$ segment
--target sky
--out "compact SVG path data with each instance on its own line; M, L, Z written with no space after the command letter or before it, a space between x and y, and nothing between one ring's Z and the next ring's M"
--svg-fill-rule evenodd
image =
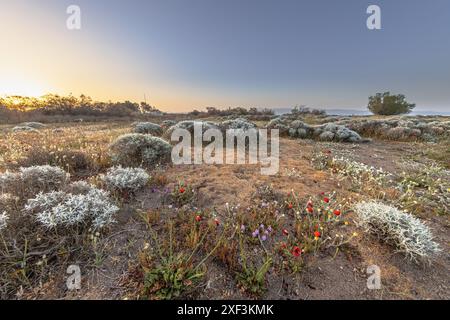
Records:
M435 111L450 111L450 0L370 0L316 0L312 1L290 0L84 0L0 0L0 94L40 95L46 93L88 95L97 100L144 101L165 111L187 111L211 106L222 108L232 106L277 108L304 105L319 108L365 109L370 95L386 91L405 94L409 102L417 103L417 109ZM368 30L366 8L373 3L381 8L381 30ZM78 5L81 10L81 30L69 30L66 26L68 5Z

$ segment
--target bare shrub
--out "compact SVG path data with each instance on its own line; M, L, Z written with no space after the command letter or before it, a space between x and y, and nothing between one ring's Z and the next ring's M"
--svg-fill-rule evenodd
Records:
M29 166L41 166L45 165L56 166L63 168L71 173L76 173L81 171L86 170L92 169L94 165L92 160L83 151L71 150L58 150L50 152L38 147L34 147L29 150L21 160L19 160L19 164L24 167Z

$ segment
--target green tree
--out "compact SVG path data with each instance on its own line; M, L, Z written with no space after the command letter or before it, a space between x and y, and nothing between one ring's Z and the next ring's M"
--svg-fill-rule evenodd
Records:
M409 113L414 109L416 105L408 103L405 96L401 94L397 95L391 95L389 91L384 93L378 93L374 96L370 96L369 99L368 109L373 113L377 115L394 115L405 114Z

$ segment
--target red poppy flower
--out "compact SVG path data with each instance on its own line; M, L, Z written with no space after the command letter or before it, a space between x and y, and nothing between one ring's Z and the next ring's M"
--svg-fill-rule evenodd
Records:
M325 192L321 192L320 195L324 196L325 194Z
M288 206L289 209L292 209L293 208L293 204L291 203L289 203Z
M292 253L295 257L299 257L301 254L301 249L297 246L295 246L292 251Z
M334 215L336 216L340 216L341 215L341 211L339 209L335 209L337 210L334 210Z
M181 187L179 190L180 193L184 193L186 191L184 187Z
M307 211L310 213L312 213L314 211L312 207L307 207Z
M200 215L197 215L195 218L196 221L199 222L203 219L202 218Z
M330 201L331 200L327 197L326 197L323 199L325 203L329 203Z
M220 221L218 219L215 219L214 221L217 227L218 225L219 227Z
M313 203L310 199L307 204L308 207L313 207Z
M319 231L315 231L314 234L314 235L316 238L320 238L321 237L321 233Z
M282 232L286 237L287 235L288 237L289 233L287 229L283 229Z

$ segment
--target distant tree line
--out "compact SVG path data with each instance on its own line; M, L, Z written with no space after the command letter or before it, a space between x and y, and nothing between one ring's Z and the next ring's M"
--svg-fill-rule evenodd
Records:
M296 106L292 109L290 113L294 116L309 115L320 116L324 116L326 115L326 111L325 110L310 108L303 105L299 106Z
M93 101L90 97L83 95L79 97L49 94L38 98L31 97L11 96L0 98L0 123L5 123L38 120L45 117L60 118L74 118L116 117L120 117L139 118L146 115L162 114L160 111L146 103L134 103L129 101L121 102L101 102Z
M214 107L206 107L206 111L202 111L194 110L187 115L198 116L221 116L219 117L228 116L270 116L274 115L274 111L268 108L260 109L253 107L248 109L241 107L236 107L232 108L230 107L226 109L218 109Z

